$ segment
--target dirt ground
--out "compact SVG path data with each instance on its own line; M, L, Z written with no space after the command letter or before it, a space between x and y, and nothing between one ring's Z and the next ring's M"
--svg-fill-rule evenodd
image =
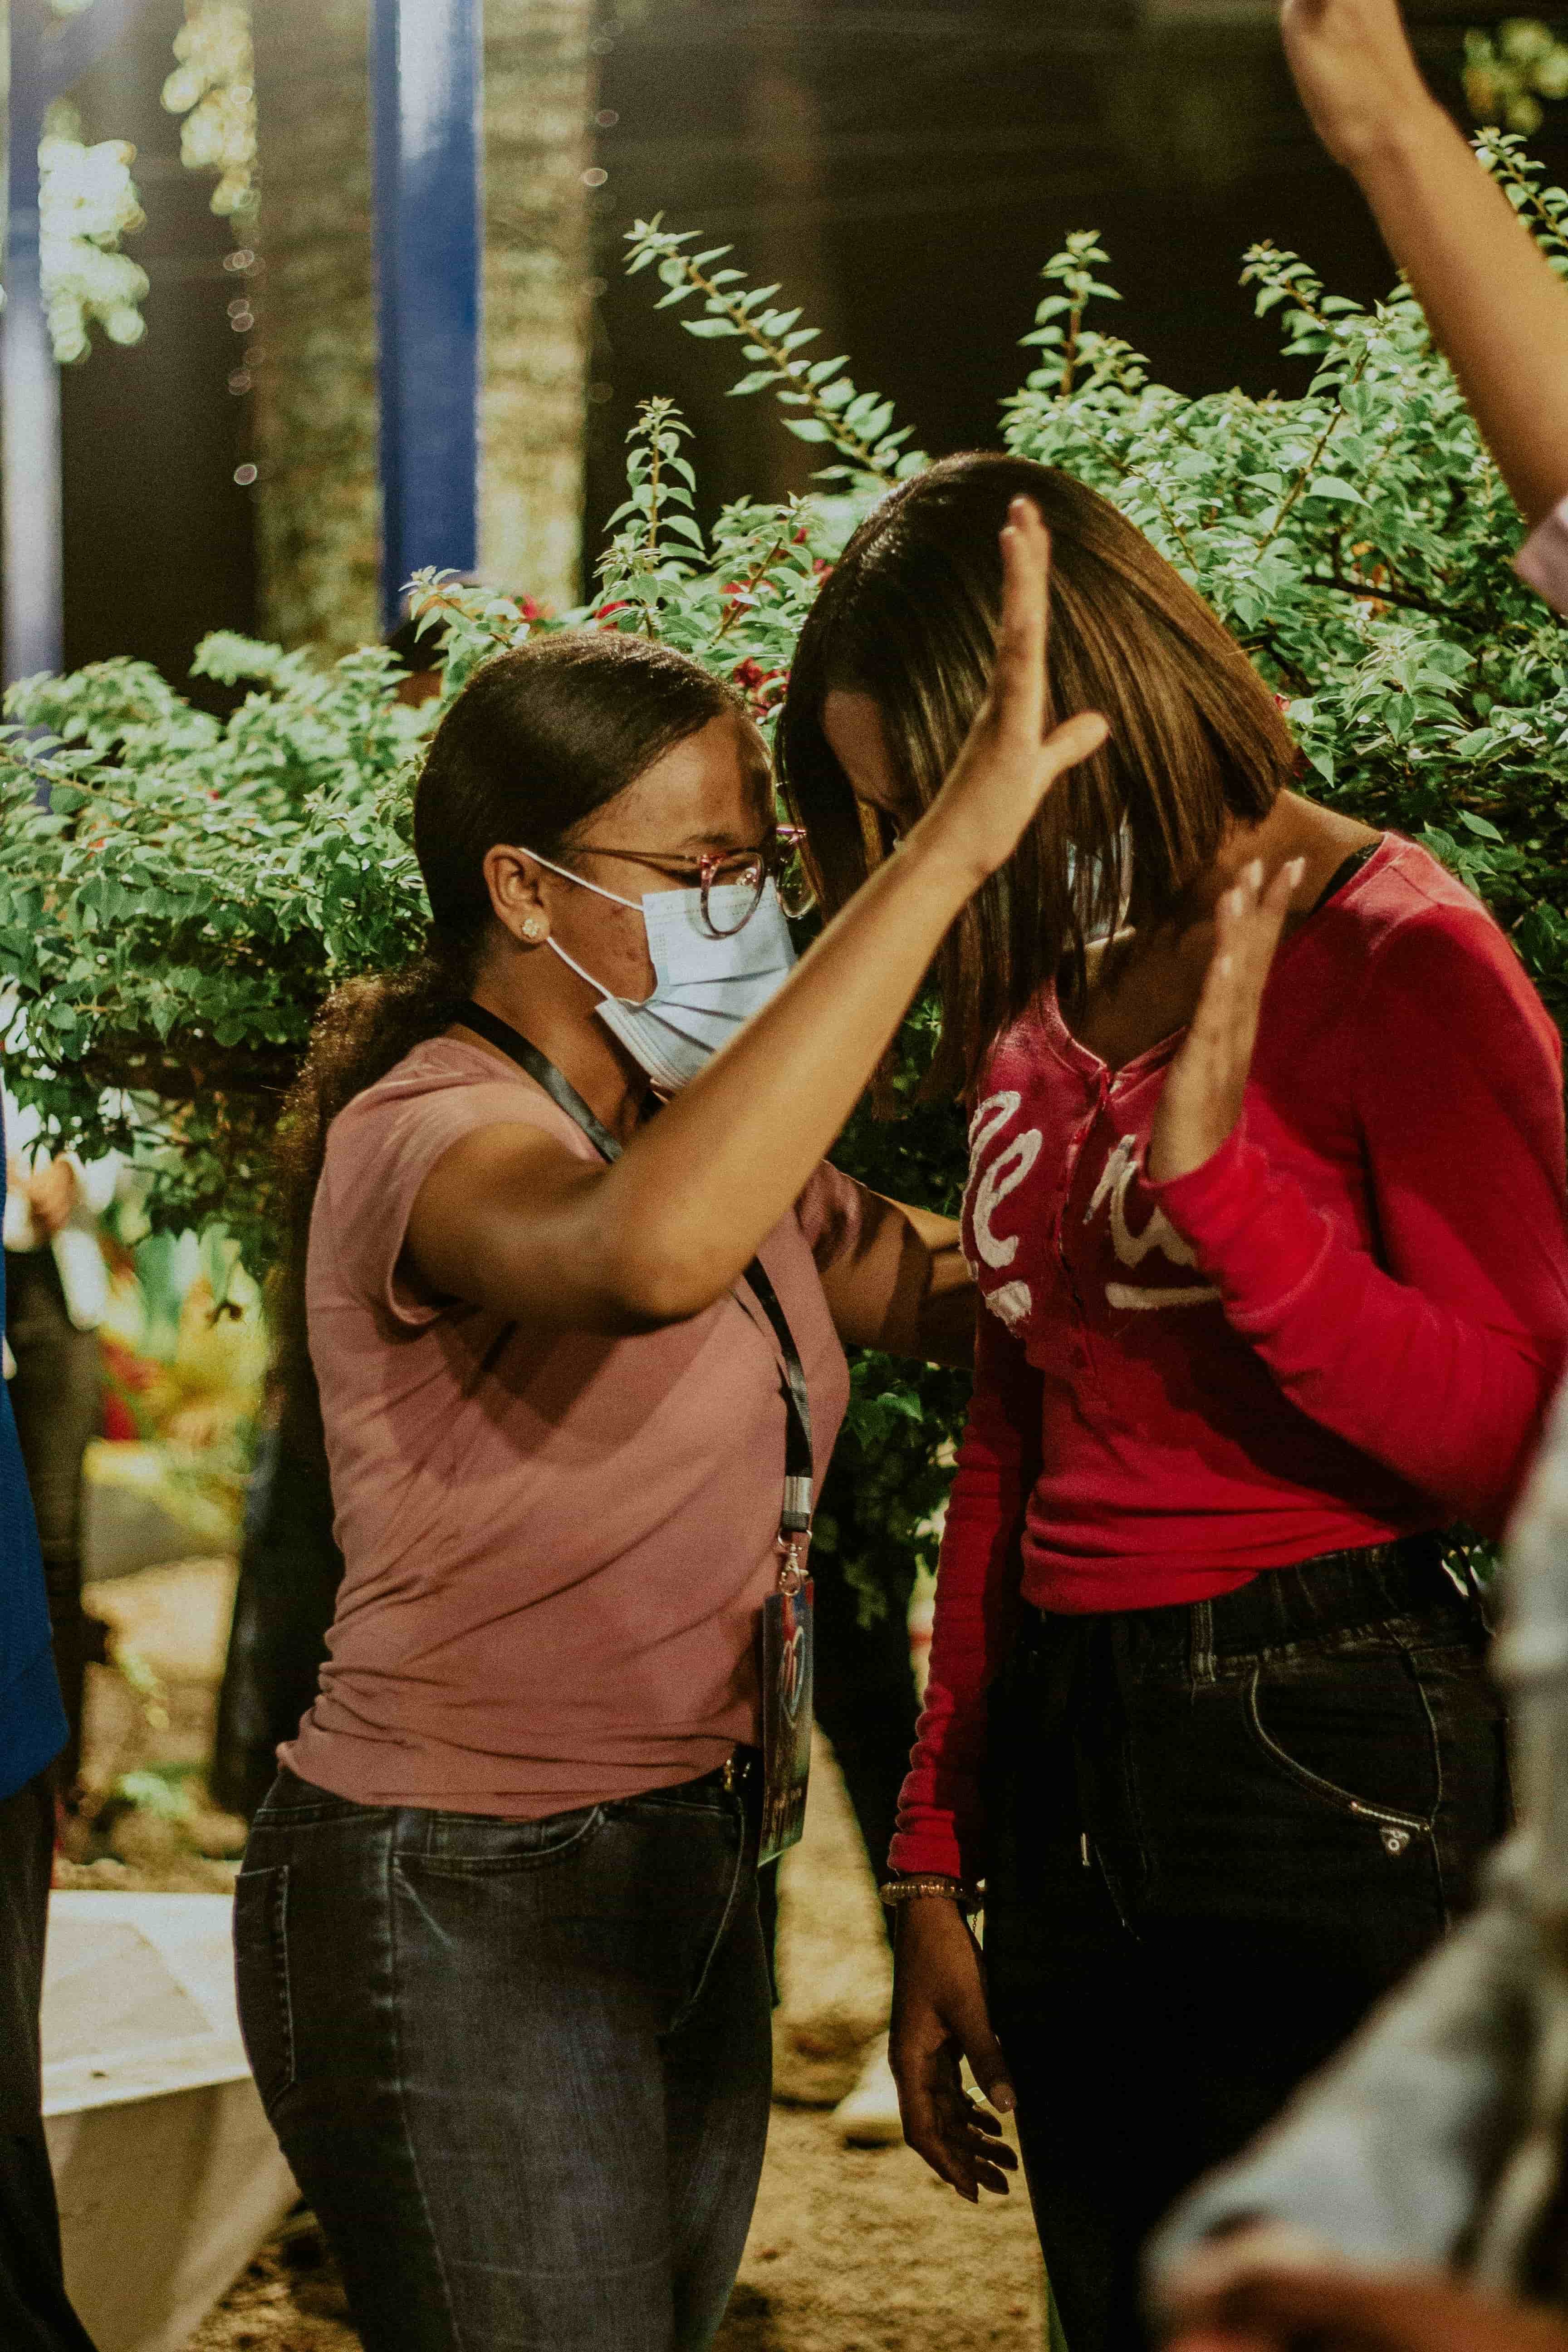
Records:
M715 2352L1037 2352L1047 2341L1042 2273L1025 2191L974 2210L963 2204L905 2149L845 2149L831 2124L831 2105L855 2079L863 2045L885 2025L889 1973L872 1881L830 1752L823 1746L815 1770L807 1838L784 1865L781 1908L781 2008L775 2021L775 2096L765 2169L744 2263ZM89 1761L103 1774L199 1759L206 1735L233 1580L226 1562L152 1570L96 1588L94 1595L157 1686L138 1701L117 1678L94 1669ZM340 2286L314 2221L300 2213L274 2239L192 2339L186 2352L359 2352ZM212 1887L232 1877L222 1822L198 1807L193 1825L128 1816L111 1830L112 1854L63 1867L68 1884Z

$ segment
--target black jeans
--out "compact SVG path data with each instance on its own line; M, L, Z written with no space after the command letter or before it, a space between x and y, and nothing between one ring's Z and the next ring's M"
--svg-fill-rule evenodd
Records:
M51 1769L0 1803L0 2343L7 2352L92 2352L91 2343L68 2303L62 2273L58 2215L40 2114L38 2012L55 1826L54 1778Z
M756 1766L732 1794L719 1775L654 1794L524 1822L424 1810L362 1808L283 1772L257 1816L237 1887L236 1940L241 2021L252 2069L282 2148L338 2255L365 2352L698 2352L719 2326L742 2251L763 2156L771 2084L770 1999L756 1908Z
M1502 1704L1487 1679L1481 1617L1422 1544L1333 1556L1274 1572L1213 1603L1079 1619L1032 1612L992 1701L988 1807L992 1838L984 1956L994 2022L1019 2095L1019 2132L1042 2244L1070 2352L1124 2352L1145 2342L1137 2310L1139 2246L1164 2209L1199 2175L1239 2148L1436 1938L1468 1899L1476 1864L1508 1823Z

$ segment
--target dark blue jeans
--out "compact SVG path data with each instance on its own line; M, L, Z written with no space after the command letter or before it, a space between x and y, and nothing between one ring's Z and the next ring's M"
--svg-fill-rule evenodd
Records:
M414 1809L365 1809L283 1773L258 1814L237 1890L239 2010L250 2063L279 2139L339 2259L365 2352L695 2352L718 2328L742 2251L763 2155L771 2084L770 2000L755 1903L755 1802L715 1776L656 1794L524 1822Z
M988 1803L991 1844L984 1950L993 2015L1019 2096L1020 2137L1042 2243L1070 2352L1131 2352L1145 2341L1136 2305L1141 2241L1182 2189L1245 2144L1431 1945L1469 1899L1476 1863L1509 1822L1502 1706L1485 1673L1486 1633L1477 1606L1449 1583L1428 1544L1334 1556L1274 1572L1215 1602L1082 1619L1031 1613L992 1702Z

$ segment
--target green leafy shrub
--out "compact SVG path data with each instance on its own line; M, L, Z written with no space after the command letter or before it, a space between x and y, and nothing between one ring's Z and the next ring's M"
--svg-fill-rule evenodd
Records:
M1258 310L1279 314L1295 393L1257 400L1232 390L1192 399L1152 383L1136 351L1097 323L1114 294L1098 239L1085 232L1047 265L1026 383L1003 408L1006 446L1072 471L1110 497L1206 595L1284 700L1302 749L1306 786L1329 802L1424 840L1492 905L1560 1023L1568 1015L1568 642L1556 618L1511 572L1520 520L1407 293L1369 310L1326 292L1304 260L1261 245L1244 262ZM337 980L396 961L418 941L425 917L409 842L409 777L439 705L405 709L388 656L371 647L324 671L304 656L222 637L205 642L196 669L250 689L226 724L195 710L145 666L121 661L13 688L0 780L0 970L16 975L24 1017L10 1046L13 1084L87 1150L115 1142L154 1171L151 1213L167 1228L222 1220L260 1272L271 1250L265 1146L317 1003ZM566 622L654 632L738 682L768 728L818 578L868 502L927 462L884 401L854 386L843 359L812 359L813 331L714 250L652 222L632 232L630 268L652 271L693 335L741 347L736 395L776 398L787 426L828 458L820 495L776 505L740 500L703 529L686 425L668 402L648 403L631 438L627 487L589 605L559 618L427 574L419 588L446 644L447 696L492 649ZM868 1357L855 1367L855 1399L820 1533L869 1592L907 1574L910 1550L928 1557L964 1391L961 1378ZM950 1208L963 1181L964 1140L958 1107L916 1102L934 1017L921 1004L905 1025L894 1122L858 1112L835 1157L878 1189ZM1480 150L1557 267L1568 269L1568 195L1547 186L1515 137L1492 135Z
M1559 100L1568 95L1568 46L1539 19L1511 18L1491 31L1473 30L1467 34L1463 80L1467 98L1476 121L1529 135L1539 128L1545 115L1542 100Z

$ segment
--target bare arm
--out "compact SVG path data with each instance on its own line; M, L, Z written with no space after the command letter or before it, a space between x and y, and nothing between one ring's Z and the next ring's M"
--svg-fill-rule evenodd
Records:
M1307 2342L1325 2352L1568 2352L1568 2325L1550 2308L1500 2303L1446 2271L1415 2269L1369 2273L1318 2257L1308 2249L1259 2247L1255 2259L1217 2290L1199 2315L1178 2334L1170 2352L1287 2352Z
M409 1251L418 1273L431 1287L514 1318L614 1333L689 1318L724 1294L800 1193L858 1099L949 927L969 897L1006 859L1054 781L1104 740L1104 720L1080 714L1043 740L1049 542L1036 508L1019 500L1002 536L1006 587L992 691L955 768L931 808L810 950L776 999L605 1169L593 1168L519 1129L488 1129L448 1151L419 1191L409 1223Z
M1542 520L1568 492L1568 293L1447 114L1428 93L1402 24L1397 0L1284 0L1281 30L1298 88L1324 143L1360 182L1394 258L1405 272L1517 502L1531 525Z
M863 1189L861 1228L857 1248L825 1273L824 1286L837 1330L844 1344L874 1347L894 1354L957 1366L973 1365L977 1288L962 1248L957 1221L890 1201Z

